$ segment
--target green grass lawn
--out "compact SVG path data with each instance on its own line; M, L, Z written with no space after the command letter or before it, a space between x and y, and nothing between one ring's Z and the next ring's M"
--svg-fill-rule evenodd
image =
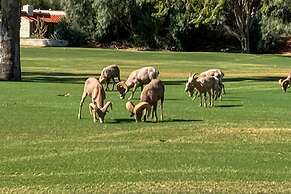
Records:
M276 55L248 55L223 53L157 52L143 52L78 48L22 48L21 53L23 82L0 82L0 148L0 193L105 193L138 192L147 193L151 192L166 193L170 192L217 193L291 193L291 90L284 94L277 83L279 78L286 76L290 69L291 62L290 58ZM107 91L107 99L113 102L113 110L106 115L105 124L93 123L87 108L89 98L85 101L82 120L77 119L78 108L84 81L89 76L98 76L104 66L117 62L120 66L122 79L126 78L130 71L146 65L156 66L160 71L160 77L166 84L164 121L159 123L149 122L135 123L125 108L126 100L120 100L117 91ZM184 85L189 72L200 72L209 68L221 68L225 74L226 94L222 101L216 101L216 106L212 108L199 107L199 100L193 101L184 93ZM134 102L138 102L140 88L135 95ZM62 95L66 93L70 93L69 98Z

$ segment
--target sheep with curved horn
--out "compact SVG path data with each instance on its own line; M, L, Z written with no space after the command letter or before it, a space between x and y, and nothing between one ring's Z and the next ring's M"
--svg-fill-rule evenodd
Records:
M86 97L89 96L91 97L91 102L89 105L89 109L90 113L93 117L93 121L96 122L96 119L97 115L95 114L98 114L100 123L103 123L106 112L109 106L112 106L111 102L107 102L104 106L104 101L106 97L106 95L103 87L101 83L94 77L90 77L85 81L83 93L80 102L78 117L80 120L81 118L81 113L83 105L84 102Z
M278 82L284 92L288 91L286 90L290 87L291 77L291 72L289 72L287 78L283 79L279 79L279 81Z
M141 86L142 89L144 84L148 84L151 80L157 78L159 74L159 72L156 68L152 67L143 67L132 72L128 77L126 81L122 81L117 84L117 90L118 90L120 94L120 98L123 99L128 91L132 88L132 92L128 100L131 100L137 88L137 87Z
M163 119L163 106L165 90L165 87L162 81L158 79L153 79L150 83L145 86L140 95L140 101L149 103L153 108L152 109L152 119L155 115L155 120L158 121L157 112L157 106L159 99L161 102L160 106L161 110L160 115L162 121Z
M194 90L195 89L197 89L199 93L200 99L200 106L202 106L202 102L203 102L202 98L204 97L204 104L206 108L207 104L207 102L206 104L207 98L207 93L209 96L209 104L210 106L214 106L214 93L219 87L218 83L217 78L213 76L209 76L200 78L196 75L198 75L198 73L194 73L192 76L190 72L185 88L185 92L188 92L190 96L193 96Z
M130 117L134 116L134 117L136 121L136 122L140 122L142 118L143 115L144 117L144 121L146 121L146 117L150 115L151 107L149 103L145 102L141 102L135 105L130 101L129 100L126 104L126 109L131 113Z
M98 108L96 105L97 104L91 103L89 105L89 111L93 118L93 121L96 122L97 116L96 114L98 114L99 121L100 123L104 123L104 119L109 107L112 109L112 104L109 100L108 102L106 102L104 106L102 108Z

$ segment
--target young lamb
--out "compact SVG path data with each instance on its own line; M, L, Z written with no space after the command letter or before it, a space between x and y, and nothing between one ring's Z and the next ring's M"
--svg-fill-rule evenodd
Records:
M156 68L152 67L144 67L142 68L141 68L132 72L128 77L126 81L119 82L117 85L117 90L118 90L120 94L120 98L123 99L128 91L133 87L132 92L128 100L131 100L137 88L137 87L141 86L142 89L144 84L148 84L152 79L156 79L158 77L159 73L159 72Z
M115 83L115 78L117 78L119 83L121 81L120 78L120 70L118 65L115 64L108 66L102 69L101 74L99 78L99 81L101 84L106 83L106 89L105 87L106 92L108 90L108 86L110 82L111 79L113 81L112 90L114 89L114 86L116 82Z
M291 72L289 72L287 78L283 80L284 79L279 79L279 81L278 81L280 86L281 86L283 91L285 92L288 90L286 89L290 87L291 79Z
M219 83L216 77L212 76L200 77L200 78L195 75L199 75L197 73L193 74L194 75L189 74L188 80L185 87L185 92L188 92L191 97L193 96L194 90L195 89L199 92L200 100L200 106L202 106L203 99L202 99L204 96L204 104L205 108L207 105L206 100L207 102L207 93L209 96L209 104L210 106L214 106L214 103L215 91L219 90L220 88L218 84Z
M136 122L140 122L142 118L143 114L144 116L144 121L146 121L146 116L149 116L151 109L151 107L149 103L145 102L141 102L136 105L135 105L130 101L129 100L126 104L126 109L131 113L130 117L134 116L134 117L136 121ZM145 113L144 115L144 111L145 109Z
M155 115L155 120L158 121L157 114L157 104L160 99L161 101L161 120L163 120L163 105L164 99L165 87L161 80L157 79L152 79L151 82L144 87L140 95L140 101L149 103L153 108L152 111L152 119Z
M106 97L104 89L102 85L97 79L93 77L90 77L85 81L83 93L81 99L79 109L78 118L81 119L81 113L84 101L87 96L90 96L91 98L91 102L89 105L89 110L91 114L93 117L93 121L96 122L96 113L98 114L100 123L102 123L104 122L104 118L108 107L111 106L111 102L107 102L105 106L104 105L104 101Z

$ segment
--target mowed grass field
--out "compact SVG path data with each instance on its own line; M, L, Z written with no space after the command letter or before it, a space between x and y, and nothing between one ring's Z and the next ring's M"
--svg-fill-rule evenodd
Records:
M275 55L250 55L223 53L146 52L77 48L22 48L21 53L23 82L0 82L0 193L173 193L291 193L291 90L284 94L278 84L278 79L285 77L291 69L291 58ZM116 90L107 92L107 99L113 102L113 110L106 115L105 124L93 123L88 111L89 97L85 101L82 120L77 119L78 109L84 81L89 76L98 76L103 67L115 63L120 64L121 76L124 80L132 70L148 65L157 67L160 71L160 78L166 85L164 112L164 121L156 123L152 121L137 123L129 115L125 108L126 100L120 100ZM210 68L221 68L225 74L224 82L227 94L211 108L199 107L199 100L193 101L183 92L188 72L201 72ZM138 102L140 88L133 101Z

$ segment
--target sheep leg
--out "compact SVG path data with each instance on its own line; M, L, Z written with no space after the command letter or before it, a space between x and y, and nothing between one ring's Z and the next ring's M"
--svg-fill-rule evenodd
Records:
M204 107L207 107L207 93L205 91L204 96Z
M152 112L155 117L155 121L157 122L158 121L157 112L157 104L156 102L153 106L153 112Z
M95 111L93 106L95 106L90 103L89 106L89 111L91 116L92 114L93 122L95 123L97 118L96 113L96 109Z
M109 86L108 88L110 80L107 80L106 83L106 87L105 91L109 91L108 90Z
M202 107L202 105L203 99L201 98L203 98L202 93L199 93L200 97L200 107Z
M131 96L127 99L130 100L132 99L134 94L136 90L139 85L137 84L135 84L132 90Z
M194 96L192 99L194 101L197 97L199 94L199 92L197 91L195 91Z
M212 101L211 105L213 108L214 104L214 100L215 102L214 97L214 89L212 92Z
M81 119L81 113L83 104L85 99L87 95L88 94L84 91L82 95L79 108L78 119Z
M161 98L161 106L160 104L161 110L161 121L163 121L163 104L164 98Z
M213 89L208 92L209 98L209 106L212 107L213 106L214 96L214 90Z
M221 83L222 89L223 90L223 94L226 94L224 85L225 84Z
M219 97L222 102L222 93L225 94L224 87L222 87L219 91Z
M116 82L115 81L113 76L112 81L113 79L112 91L114 90L114 86Z
M144 121L145 122L146 122L147 110L145 110L143 119Z

